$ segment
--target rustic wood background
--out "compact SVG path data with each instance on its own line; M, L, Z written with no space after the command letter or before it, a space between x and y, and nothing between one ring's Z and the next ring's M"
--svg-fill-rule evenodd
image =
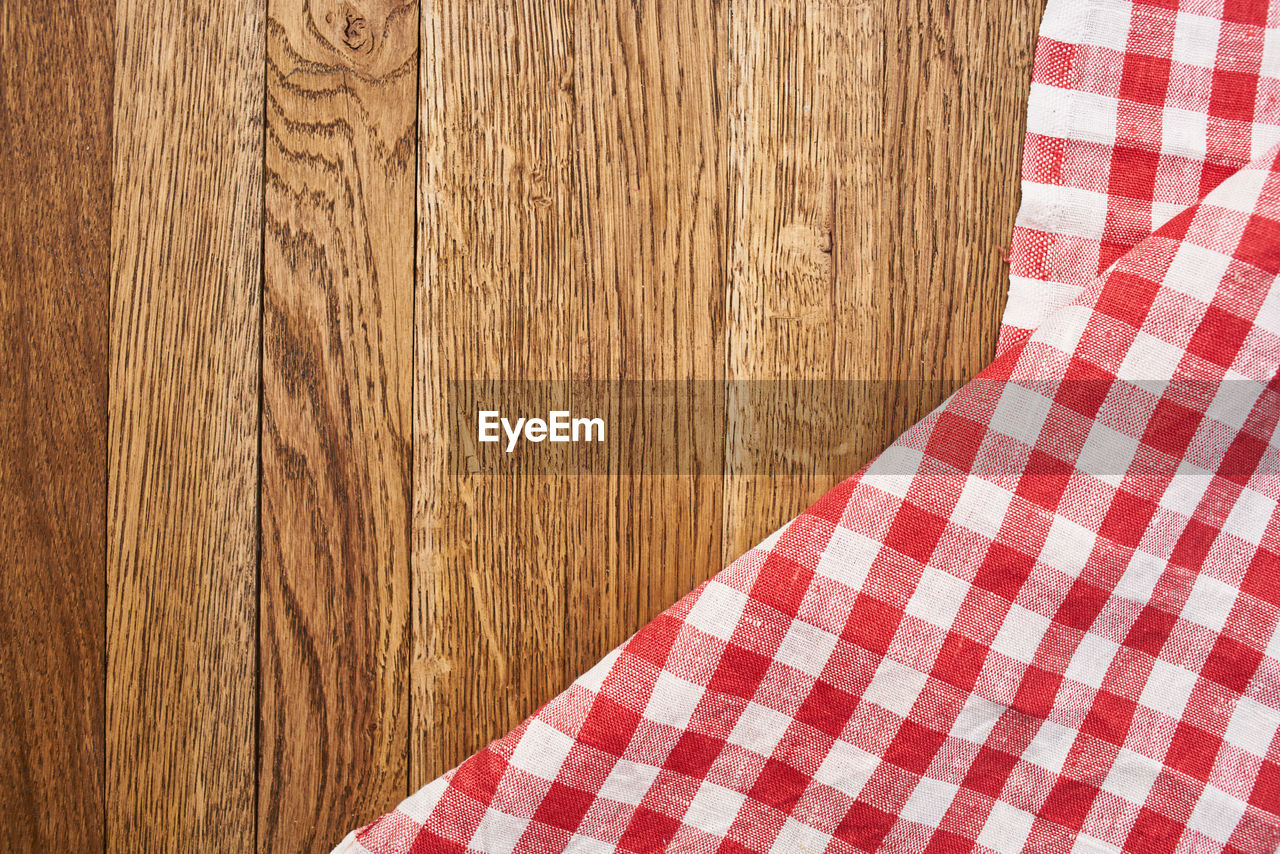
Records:
M1017 172L1039 0L420 0L0 0L0 182L0 637L0 848L18 851L321 851L518 722L641 624L817 497L837 475L760 477L755 461L780 450L751 427L771 413L728 418L721 473L671 476L604 476L460 477L445 467L438 407L447 378L908 379L852 413L832 470L850 473L991 357L1005 290L1003 251L1017 204Z

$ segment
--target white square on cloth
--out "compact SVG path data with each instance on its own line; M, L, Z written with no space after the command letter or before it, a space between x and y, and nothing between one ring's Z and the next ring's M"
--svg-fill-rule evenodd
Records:
M1175 720L1180 719L1198 678L1196 674L1161 659L1156 659L1139 700L1143 705L1160 712Z
M1218 842L1225 844L1229 842L1232 834L1246 810L1246 804L1222 790L1210 784L1206 785L1188 821L1189 827Z
M600 796L623 803L639 805L661 770L657 767L620 758L614 765L600 789Z
M1039 557L1040 561L1061 571L1072 577L1077 577L1085 567L1093 551L1097 538L1094 532L1061 515L1053 514L1049 531Z
M873 703L902 717L907 717L916 699L927 683L928 676L886 657L881 662L863 696L864 701Z
M815 781L833 788L851 798L857 797L880 763L879 757L865 751L853 744L837 739L833 744L814 776Z
M905 611L924 621L944 629L950 628L966 597L970 587L969 583L947 572L931 567L925 567Z
M686 824L716 836L724 836L728 831L746 798L743 794L704 780L700 785L682 820Z
M1101 788L1138 806L1142 806L1163 767L1161 763L1143 755L1122 747L1119 751L1103 783Z
M1049 618L1014 603L1011 607L991 645L992 649L1025 664L1031 663L1040 644L1051 623Z
M770 757L790 724L792 719L787 715L755 702L749 702L727 738L728 742L738 745L766 758Z
M937 827L946 811L952 802L959 786L925 776L920 779L902 809L901 817L914 822L932 827Z
M574 741L572 737L561 732L538 719L533 719L514 750L510 761L513 766L544 780L555 780L560 769L572 748Z
M981 845L1003 854L1015 854L1022 851L1034 823L1035 816L998 799L993 805L977 841Z
M965 483L952 515L952 521L956 524L989 538L995 540L1013 497L1013 493L989 481L974 475L965 475Z
M1171 56L1173 62L1206 68L1213 68L1217 57L1219 42L1220 22L1212 17L1179 11L1177 14Z
M492 809L486 809L469 843L469 847L485 854L512 854L531 819L515 817Z
M780 662L816 678L821 675L838 641L836 636L801 620L797 619L791 622L775 657Z
M712 579L706 586L693 604L685 620L687 624L707 634L725 641L729 640L740 619L747 600L747 594Z

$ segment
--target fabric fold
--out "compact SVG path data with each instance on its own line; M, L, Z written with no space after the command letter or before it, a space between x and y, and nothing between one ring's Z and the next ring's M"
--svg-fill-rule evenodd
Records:
M1265 0L1130 2L1123 0L1049 0L1041 23L1032 72L1022 166L1022 201L1010 244L1010 291L998 345L1000 351L1025 338L1052 312L1071 302L1092 279L1171 217L1196 203L1221 182L1280 141L1280 45L1272 6Z

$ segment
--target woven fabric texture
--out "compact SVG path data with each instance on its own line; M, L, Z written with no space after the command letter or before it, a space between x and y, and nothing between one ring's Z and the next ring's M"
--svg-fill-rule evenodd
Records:
M768 540L674 605L527 721L338 846L346 854L453 852L1017 852L1274 852L1280 847L1280 440L1280 131L1262 119L1277 109L1267 66L1280 34L1264 26L1276 13L1257 3L1141 4L1053 0L1037 52L1009 311L996 361L865 467Z
M1049 1L1041 25L1033 69L1022 168L1022 201L1010 247L1011 288L1000 337L1000 350L1026 337L1049 314L1071 301L1094 277L1175 214L1200 200L1223 180L1280 141L1280 7L1256 0L1178 0L1132 3L1123 0Z

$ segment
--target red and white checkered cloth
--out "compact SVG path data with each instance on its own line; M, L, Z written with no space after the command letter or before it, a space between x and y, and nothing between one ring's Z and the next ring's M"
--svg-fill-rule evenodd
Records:
M1051 1L1037 52L1010 303L997 360L872 462L779 532L677 603L511 733L341 843L339 852L385 854L440 852L971 852L1275 852L1280 846L1280 287L1280 130L1275 77L1280 14L1259 3L1132 4L1121 0Z
M1001 351L1024 339L1052 313L1076 298L1092 279L1173 216L1198 201L1223 180L1280 141L1280 8L1255 0L1155 0L1133 3L1122 0L1050 0L1042 21L1033 70L1022 170L1022 202L1010 247L1011 287L999 347Z

